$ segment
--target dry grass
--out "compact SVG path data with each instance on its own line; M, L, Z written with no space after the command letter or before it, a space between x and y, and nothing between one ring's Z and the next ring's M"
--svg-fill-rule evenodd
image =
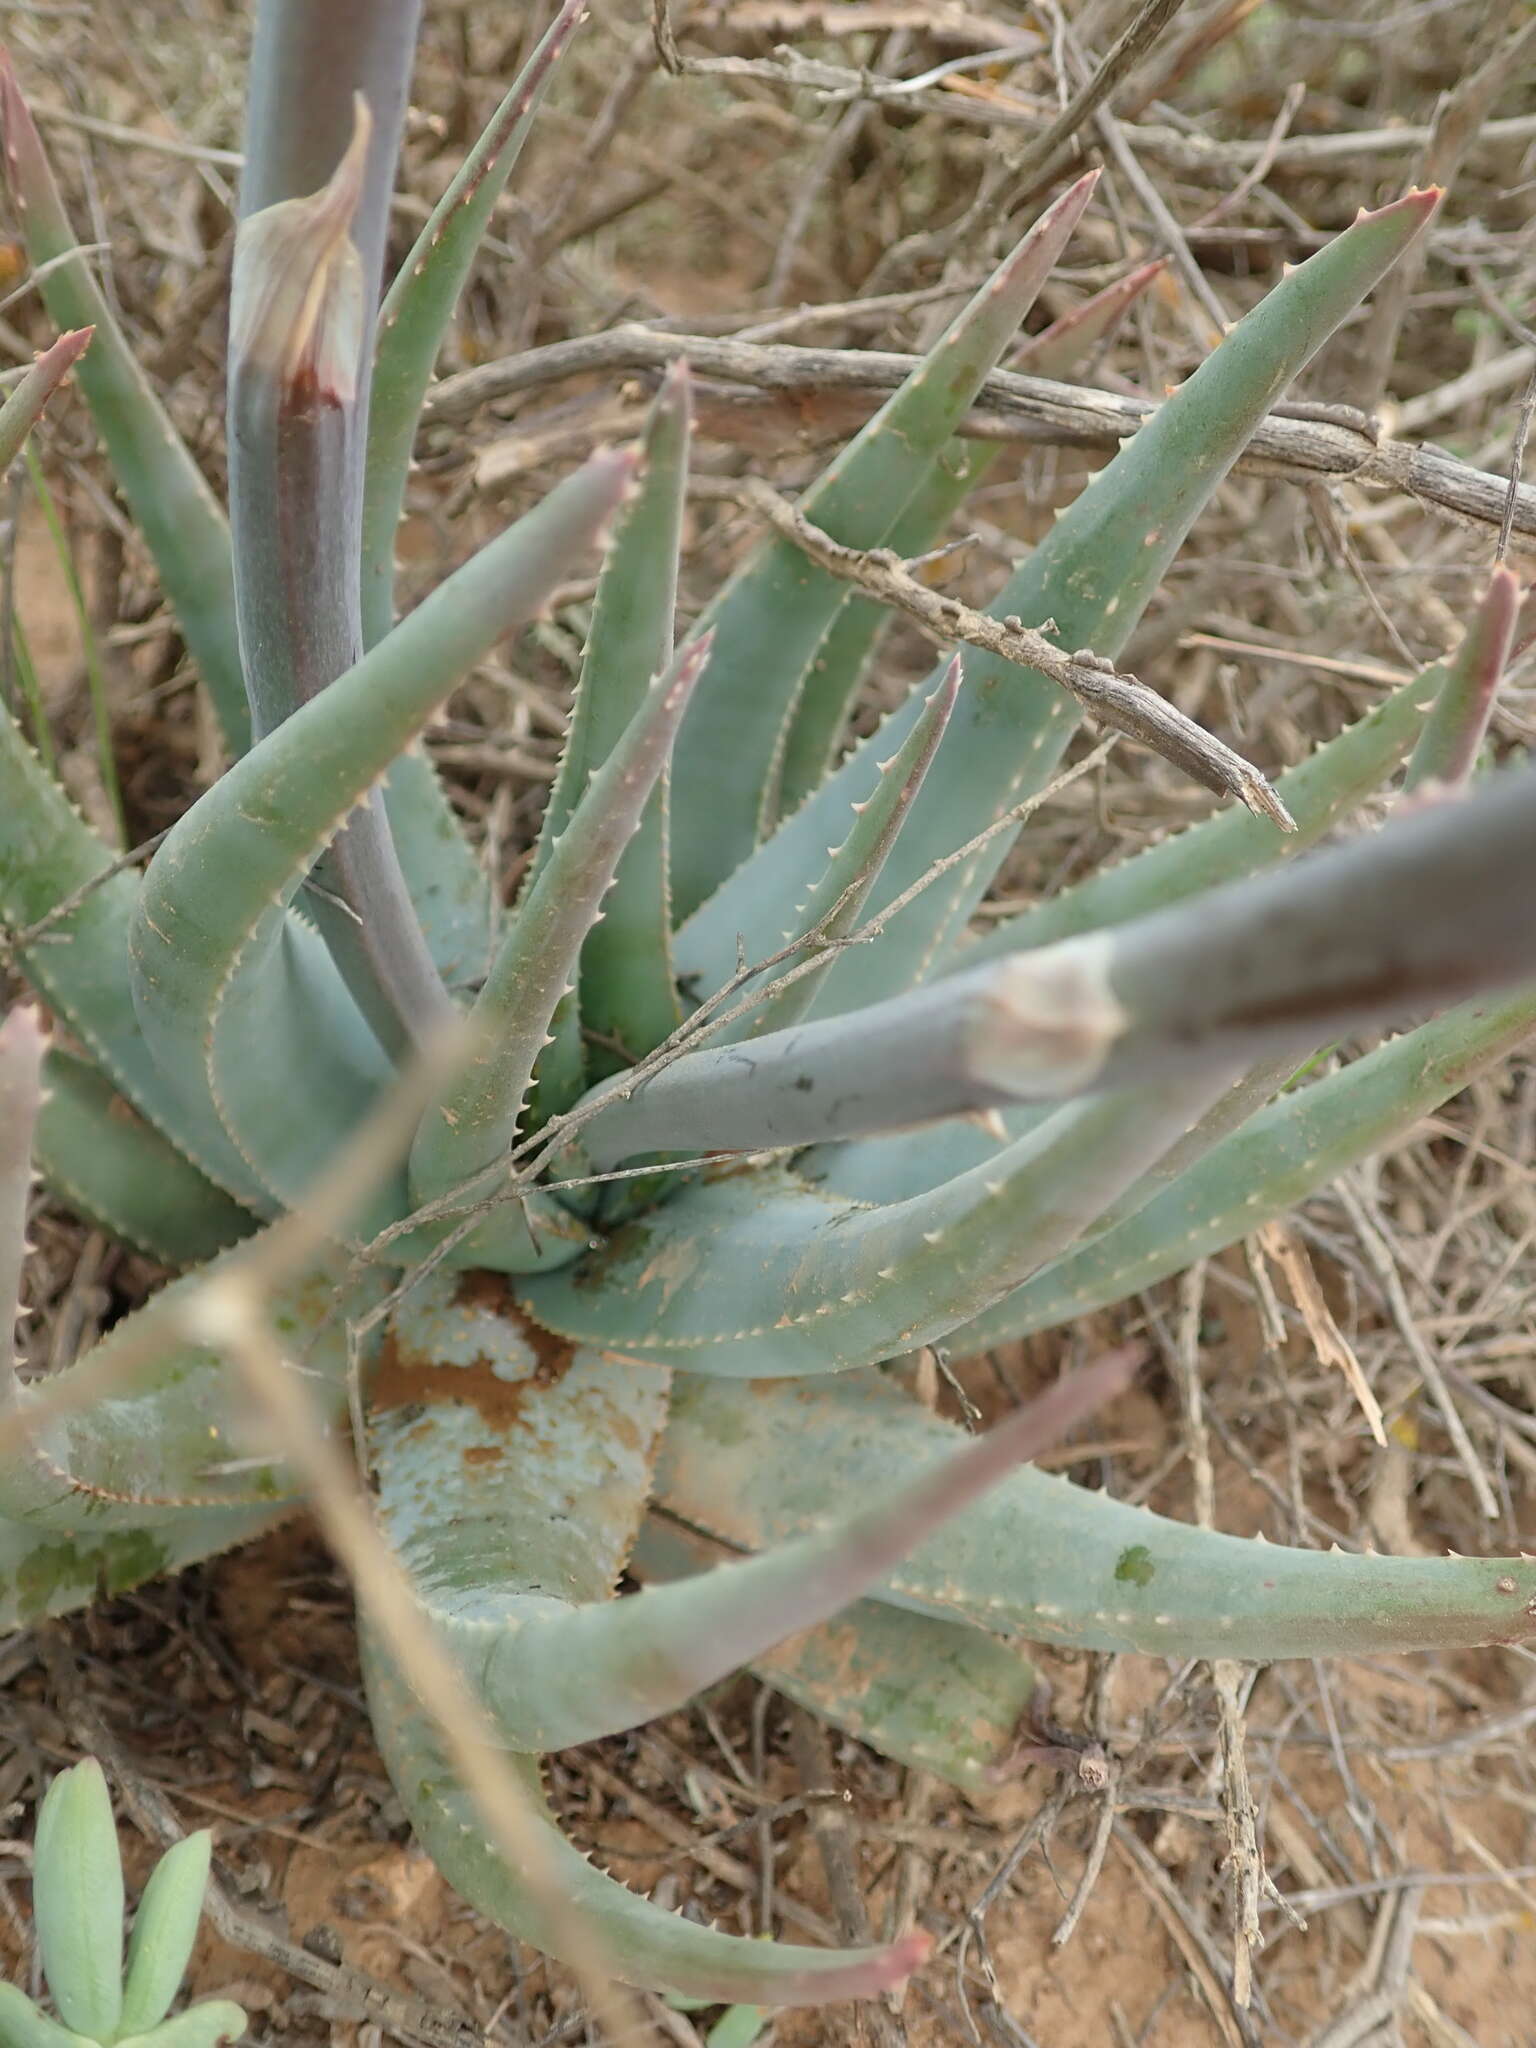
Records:
M551 1788L571 1830L630 1882L741 1931L849 1937L915 1913L941 1944L899 2015L792 2015L773 2023L775 2042L1146 2044L1276 2042L1524 2048L1536 2005L1536 1672L1526 1651L1492 1651L1240 1673L1062 1654L1045 1658L1060 1746L1103 1745L1107 1784L1032 1764L983 1811L839 1738L827 1745L766 1687L741 1679L680 1718L555 1762ZM646 6L598 4L467 298L454 368L631 319L843 346L911 347L1045 185L1020 159L1114 43L1131 9L742 1L670 9L688 77L659 69ZM958 1368L983 1411L1044 1381L1069 1342L1147 1331L1162 1365L1077 1451L1077 1477L1169 1512L1291 1542L1420 1551L1536 1548L1536 1066L1520 1059L1459 1097L1402 1151L1306 1206L1286 1246L1243 1247L1086 1329ZM345 1588L303 1525L238 1556L0 1650L0 1828L17 1834L40 1773L86 1745L106 1757L141 1827L216 1823L228 1915L198 1956L198 1985L230 1989L253 2010L255 2038L593 2039L569 1978L473 1919L412 1846L366 1733ZM1503 66L1458 168L1448 162L1461 82L1520 16L1468 0L1358 0L1347 21L1321 6L1191 0L1082 136L1109 163L1108 194L1043 308L1052 314L1147 253L1172 255L1169 277L1094 372L1105 388L1157 395L1292 261L1415 175L1443 93L1439 168L1457 172L1422 275L1350 324L1294 396L1366 408L1486 469L1508 466L1530 361L1536 54ZM1225 485L1130 648L1129 663L1269 772L1294 761L1447 641L1494 553L1493 532L1446 522L1405 497L1241 476ZM244 11L205 0L32 8L17 2L5 25L57 118L50 131L128 320L211 471L219 470L219 348ZM115 515L78 401L51 419L45 448L110 674L116 754L136 840L169 824L216 763L145 562ZM407 555L423 586L642 401L641 380L583 377L430 434L413 498ZM582 600L467 684L432 737L468 819L509 872L528 843L555 763ZM1120 745L1033 827L997 893L1029 897L1147 842L1210 805L1170 768ZM549 10L434 4L409 152L404 234ZM66 774L91 809L103 810L79 640L50 551L19 488L5 592L28 626ZM154 1284L148 1265L49 1211L37 1223L35 1361L68 1358ZM1080 451L1012 452L968 512L964 589L979 592L1083 482ZM706 406L701 468L797 485L812 469L819 416L717 392ZM685 599L697 605L751 529L722 497L699 499ZM1499 1514L1488 1524L1422 1385L1426 1349L1457 1400ZM0 1942L25 1956L25 1847L0 1843ZM926 648L898 625L864 716L927 667ZM1532 739L1530 660L1517 667L1495 727L1501 749ZM823 101L784 73L809 60L873 82L863 98ZM19 362L45 331L27 293L0 306L0 343ZM900 99L879 84L1022 41L1022 56L953 72ZM1384 1412L1386 1445L1375 1444L1332 1354L1351 1353ZM1251 2006L1234 2003L1242 1916L1258 1916ZM657 2037L692 2044L709 2024L650 2004Z

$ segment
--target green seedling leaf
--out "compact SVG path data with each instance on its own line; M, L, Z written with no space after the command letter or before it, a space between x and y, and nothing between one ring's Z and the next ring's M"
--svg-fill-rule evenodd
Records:
M96 2048L96 2044L90 2043L47 2015L15 1985L0 1980L0 2048Z
M885 1583L879 1596L900 1606L1012 1638L1165 1657L1228 1657L1257 1660L1520 1641L1536 1633L1536 1563L1529 1559L1387 1558L1248 1541L1164 1519L1032 1468L1023 1468L925 1542ZM740 1549L770 1547L817 1526L829 1497L890 1488L900 1475L928 1468L962 1436L872 1372L789 1386L764 1381L748 1387L681 1376L658 1472L657 1498L669 1514Z
M38 1947L49 1990L65 2025L104 2044L116 2040L122 2011L122 1931L124 1911L123 1875L110 1794L100 1764L90 1758L55 1777L38 1810L34 1848L33 1909Z
M785 733L817 649L849 597L848 586L812 564L792 544L776 537L755 554L703 618L715 635L714 652L677 755L672 849L675 908L686 917L746 857L777 815L777 768ZM1058 259L1091 196L1098 174L1089 172L1054 203L910 377L846 449L803 501L802 511L837 540L854 547L880 545L927 476Z
M449 1882L476 1910L549 1954L566 1957L571 1926L592 1928L605 1961L626 1982L714 2001L803 2006L876 1996L903 1983L926 1958L931 1944L926 1933L913 1932L884 1948L838 1952L752 1940L708 1929L641 1898L595 1867L567 1841L547 1807L535 1758L512 1758L541 1827L541 1864L567 1909L556 1919L520 1873L505 1865L486 1841L472 1800L453 1775L432 1726L365 1630L364 1659L371 1714L387 1768L419 1838Z
M1054 622L1057 645L1117 656L1193 523L1274 400L1425 224L1439 195L1415 192L1356 223L1282 281L1092 481L989 606L992 616ZM1076 708L1046 679L979 652L966 661L966 684L941 761L927 783L871 903L876 912L976 833L1045 786L1077 721ZM774 877L817 858L814 850L833 839L849 802L866 796L876 780L874 762L890 753L916 718L922 694L916 692L677 934L677 968L704 996L730 978L743 945L749 960L770 953ZM876 943L850 951L829 977L819 1013L852 1009L926 978L954 944L1012 842L1002 831L975 858L958 864L896 916Z
M584 13L587 0L566 0L426 223L386 295L379 319L372 384L362 540L363 625L369 647L384 637L393 622L394 549L418 417L447 328L494 209L514 167L550 79Z
M192 657L212 697L227 743L238 752L249 728L236 626L228 531L222 512L123 336L73 236L35 124L25 104L9 57L0 50L0 116L7 178L45 305L61 327L94 329L94 340L76 371L121 488L154 560Z
M173 2003L191 1959L209 1877L212 1835L203 1829L174 1844L157 1863L142 1894L129 1940L120 2029L126 2036L142 2035L161 2024ZM244 2016L236 2006L225 2010L240 2015L230 2039L244 2030ZM213 2008L206 2006L194 2009L210 2015Z
M220 2048L220 2044L237 2042L246 2031L247 2017L242 2007L230 2001L214 2000L199 2003L143 2034L123 2037L118 2048Z

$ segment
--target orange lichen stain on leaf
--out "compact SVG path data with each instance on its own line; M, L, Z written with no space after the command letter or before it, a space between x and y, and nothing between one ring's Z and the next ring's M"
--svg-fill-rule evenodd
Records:
M392 1329L384 1339L370 1383L370 1404L375 1412L452 1402L472 1405L490 1431L503 1435L522 1419L521 1410L527 1398L560 1382L575 1357L575 1344L536 1325L515 1311L501 1276L475 1273L467 1275L458 1295L462 1304L492 1310L516 1326L516 1333L535 1357L535 1369L516 1381L501 1376L490 1357L482 1355L469 1364L447 1364L407 1349ZM483 1448L478 1463L501 1454L495 1447Z

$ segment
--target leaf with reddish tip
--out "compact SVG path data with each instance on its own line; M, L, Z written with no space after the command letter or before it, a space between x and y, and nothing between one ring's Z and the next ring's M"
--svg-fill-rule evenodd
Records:
M785 736L817 648L850 596L849 586L809 562L792 543L775 537L751 558L703 618L715 632L715 652L679 747L673 820L673 883L677 909L686 916L742 861L777 815L777 768ZM1089 173L1054 202L926 357L801 502L806 516L850 547L880 545L922 484L1054 266L1090 199L1097 174Z
M43 300L60 326L94 329L94 343L79 364L78 377L104 441L116 478L152 554L192 658L208 688L226 738L237 752L246 742L248 719L237 636L228 530L222 512L120 330L72 233L39 136L7 55L0 50L0 114L6 173Z
M1027 624L1052 619L1059 646L1117 656L1195 519L1277 396L1424 226L1436 195L1412 193L1360 221L1284 278L1088 485L988 607L996 617L1018 614ZM1077 707L1052 683L990 654L968 657L965 687L942 758L928 780L873 900L877 911L988 824L1000 818L1047 783L1077 722ZM874 786L874 761L888 754L919 713L917 690L677 933L678 967L706 996L734 973L741 944L750 960L770 952L775 875L811 868L849 802ZM850 1010L928 977L953 945L1012 842L1001 830L978 855L957 864L894 917L874 944L853 949L837 963L819 1001L821 1013Z
M1458 793L1470 779L1491 715L1513 641L1520 600L1520 584L1512 571L1502 566L1496 569L1459 649L1445 664L1446 679L1407 768L1405 793L1431 785L1439 793Z
M777 817L791 815L828 773L860 685L893 614L881 603L854 595L846 600L811 661L784 739ZM1166 266L1161 259L1132 271L1024 342L1014 354L1011 366L1041 377L1066 380L1081 372L1085 357L1111 334L1131 304ZM954 438L940 451L929 474L884 543L903 560L921 557L937 546L957 510L986 477L1001 452L1002 444Z
M0 408L0 473L4 472L16 457L54 392L91 343L94 330L88 326L59 336L47 349L40 353Z
M524 1875L503 1863L485 1839L473 1799L456 1780L433 1728L366 1629L363 1666L379 1749L415 1832L449 1882L476 1910L546 1953L577 1962L568 1945L572 1928L592 1927L605 1963L625 1982L711 2001L806 2006L877 1996L900 1986L926 1959L932 1941L918 1930L883 1948L838 1952L724 1935L658 1906L597 1869L567 1841L547 1807L535 1758L511 1758L541 1828L541 1864L566 1909L557 1919Z
M14 1332L19 1311L30 1192L32 1184L32 1143L42 1095L41 1075L47 1040L39 1012L29 1004L15 1007L0 1024L0 1406L8 1405L14 1390Z
M710 656L708 635L682 649L665 675L657 678L603 765L594 773L512 925L470 1016L479 1036L461 1072L424 1117L410 1156L411 1186L417 1201L429 1202L503 1157L515 1138L537 1058L625 849L630 842L669 758L698 676Z

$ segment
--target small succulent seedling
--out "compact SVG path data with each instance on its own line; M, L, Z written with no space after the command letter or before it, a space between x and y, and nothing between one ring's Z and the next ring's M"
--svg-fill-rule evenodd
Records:
M168 2018L191 1957L209 1876L211 1835L203 1830L181 1839L160 1859L143 1890L123 1959L124 1885L118 1838L106 1779L97 1761L89 1758L55 1777L38 1810L33 1861L33 1906L37 1945L46 1984L59 2017L55 2021L14 1984L0 1984L0 2048L121 2048L219 2048L244 2034L247 2015L228 2000L201 2001Z
M183 1274L44 1395L13 1383L0 1476L0 1620L19 1626L243 1541L298 1504L292 1468L249 1430L234 1369L211 1349L144 1338L262 1258L450 1017L467 1013L473 1049L418 1116L408 1149L273 1303L283 1348L339 1423L354 1391L379 1526L528 1792L541 1871L496 1851L408 1671L364 1617L364 1665L379 1744L413 1826L452 1882L485 1913L556 1954L593 1929L604 1961L628 1980L739 2007L872 1995L901 1980L925 1953L921 1934L848 1955L736 1937L669 1914L592 1867L561 1835L540 1789L539 1755L636 1726L744 1665L893 1756L978 1787L1032 1695L1028 1640L1182 1657L1264 1659L1513 1641L1536 1632L1536 1564L1527 1558L1388 1558L1250 1544L1140 1512L1027 1467L1027 1459L1126 1379L1128 1358L1100 1360L974 1443L910 1399L891 1364L932 1343L961 1352L1071 1321L1236 1240L1403 1132L1536 1029L1536 780L1528 766L1470 779L1515 622L1515 578L1494 572L1459 645L1281 778L1225 781L1248 800L975 935L971 917L1089 702L1170 706L1115 665L1191 526L1280 394L1422 231L1438 195L1410 191L1291 269L1119 451L994 594L986 627L856 744L848 720L888 614L841 572L922 557L996 452L964 438L967 415L1094 195L1092 174L1059 195L910 375L673 644L691 423L687 368L662 379L638 449L599 451L397 622L392 557L416 428L446 323L542 89L582 10L568 0L380 300L389 201L417 23L417 0L260 0L228 358L229 521L134 361L70 228L15 77L0 69L6 169L59 341L0 412L0 454L15 448L71 360L232 756L139 873L116 864L0 712L0 922L53 1030L18 1008L0 1036L0 1314L15 1300L31 1150L56 1195ZM462 675L581 569L606 544L564 758L517 903L505 909L415 741ZM1032 341L1025 367L1069 376L1147 279L1137 272ZM1409 762L1412 793L1382 828L1295 861ZM65 2019L106 2039L123 2026L104 1959ZM1289 1086L1320 1046L1398 1026L1401 1034ZM108 1401L81 1392L142 1351L151 1365Z

